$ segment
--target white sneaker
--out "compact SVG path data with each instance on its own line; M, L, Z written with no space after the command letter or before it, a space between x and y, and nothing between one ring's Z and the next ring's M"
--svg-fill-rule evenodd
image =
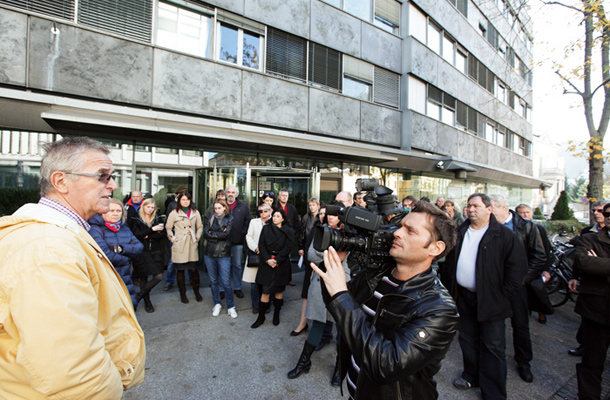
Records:
M235 307L232 307L228 309L228 314L230 317L234 319L238 317Z
M212 311L212 315L215 317L219 316L220 312L222 308L221 304L215 304Z

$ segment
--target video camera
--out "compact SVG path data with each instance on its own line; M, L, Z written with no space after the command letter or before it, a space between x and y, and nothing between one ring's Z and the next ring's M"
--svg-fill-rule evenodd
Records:
M394 262L389 252L394 239L393 233L400 228L401 221L405 214L403 209L396 207L396 199L392 190L379 184L377 179L358 179L356 183L356 191L368 191L365 197L367 204L366 209L359 207L345 207L326 205L326 214L339 216L341 222L355 231L333 229L325 226L317 226L314 233L313 246L318 251L324 251L331 245L338 251L348 251L356 253L360 265L366 268L373 269L380 269L389 262ZM392 217L388 222L388 216Z

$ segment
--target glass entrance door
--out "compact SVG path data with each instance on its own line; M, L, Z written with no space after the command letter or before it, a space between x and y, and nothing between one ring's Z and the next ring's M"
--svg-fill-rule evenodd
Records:
M193 179L193 171L181 169L169 169L149 167L142 167L138 166L136 169L136 188L140 188L145 198L149 197L153 197L161 213L166 214L166 207L174 196L177 189L185 189L193 193L194 184Z

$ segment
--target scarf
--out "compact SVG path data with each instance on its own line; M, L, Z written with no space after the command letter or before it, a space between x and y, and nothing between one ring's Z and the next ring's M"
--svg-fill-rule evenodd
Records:
M182 210L190 219L191 209L190 207L181 207Z
M119 220L118 222L114 223L109 222L107 221L103 221L105 222L105 226L113 232L116 232L120 230L121 225L121 221Z

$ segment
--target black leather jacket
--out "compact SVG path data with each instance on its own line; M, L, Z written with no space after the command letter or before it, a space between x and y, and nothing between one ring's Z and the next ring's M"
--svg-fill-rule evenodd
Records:
M431 268L409 280L399 287L396 293L385 295L379 303L374 319L367 315L360 305L370 298L380 280L391 273L391 267L382 271L365 270L351 281L349 290L335 294L327 306L342 334L340 353L341 377L345 378L352 353L360 368L355 399L438 399L434 376L439 370L444 357L456 332L458 317L456 305Z
M524 281L529 284L533 280L539 278L545 269L547 261L545 247L539 232L532 222L523 218L515 212L511 210L509 210L513 217L513 223L516 228L514 231L519 238L525 249L528 261L528 269Z
M229 237L232 230L233 220L233 216L230 214L225 214L220 222L214 215L210 217L204 229L204 233L203 235L207 242L205 250L205 255L213 257L231 257L231 244L229 240Z

